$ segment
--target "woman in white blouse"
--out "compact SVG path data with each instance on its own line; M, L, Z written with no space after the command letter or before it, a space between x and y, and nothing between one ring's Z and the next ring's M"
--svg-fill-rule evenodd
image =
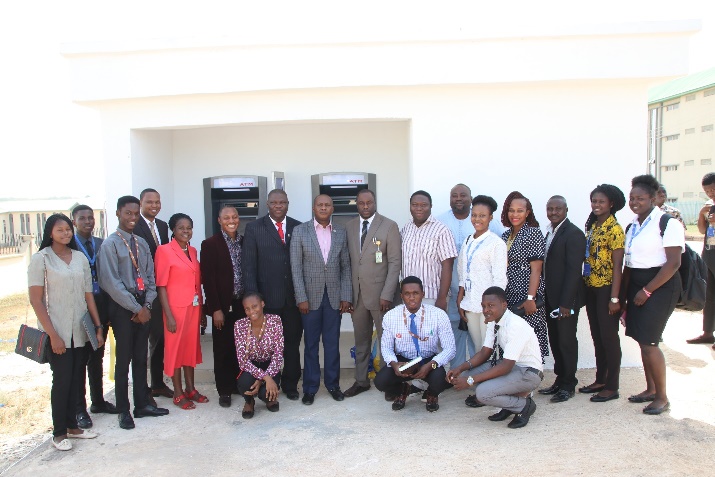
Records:
M458 269L459 287L457 299L457 305L461 319L467 324L468 330L477 350L481 349L486 335L487 328L482 311L481 301L483 292L488 288L495 286L505 289L507 284L507 248L505 242L500 237L489 230L489 225L497 208L497 202L490 196L478 195L472 200L471 221L475 231L472 235L468 236L460 251L457 265ZM469 396L465 402L469 406L476 403L473 396Z
M30 302L38 319L40 329L45 331L49 337L52 350L49 361L53 376L51 392L51 402L53 425L53 436L52 443L57 450L67 451L73 448L69 438L89 439L97 437L96 433L78 428L76 417L77 400L81 391L82 375L85 371L87 333L80 321L88 310L95 325L95 331L100 347L104 342L102 329L94 299L90 265L85 255L77 250L72 222L68 217L62 214L53 214L47 220L39 252L32 256L28 270L28 281ZM45 276L47 285L45 290Z

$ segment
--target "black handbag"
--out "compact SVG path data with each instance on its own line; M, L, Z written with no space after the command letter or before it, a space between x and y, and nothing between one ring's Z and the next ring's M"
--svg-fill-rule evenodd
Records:
M41 364L49 362L50 344L49 336L44 331L22 324L20 327L15 349L15 353L30 359Z
M510 311L516 315L521 317L525 317L526 315L524 308L517 308L524 304L526 300L523 300L514 307L509 307ZM537 296L535 302L537 309L544 307L545 304L543 298Z

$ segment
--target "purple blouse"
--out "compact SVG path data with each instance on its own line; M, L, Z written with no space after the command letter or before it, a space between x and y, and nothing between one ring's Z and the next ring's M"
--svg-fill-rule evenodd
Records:
M238 364L241 370L249 373L257 379L263 379L267 374L274 378L280 370L283 363L284 340L281 319L278 315L265 314L266 323L262 337L258 342L251 331L250 318L244 318L237 321L235 325L235 340ZM251 361L260 362L270 361L268 368L264 371L255 366Z

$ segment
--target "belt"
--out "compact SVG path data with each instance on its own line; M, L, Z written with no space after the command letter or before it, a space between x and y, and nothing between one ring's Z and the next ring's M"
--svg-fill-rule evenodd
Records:
M543 380L543 372L535 368L531 367L526 367L526 372L531 372L537 375L538 376Z

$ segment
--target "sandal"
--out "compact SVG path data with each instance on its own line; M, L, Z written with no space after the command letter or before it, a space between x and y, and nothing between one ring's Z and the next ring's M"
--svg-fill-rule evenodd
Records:
M195 405L186 396L182 394L181 396L173 398L173 403L177 406L184 410L188 410L195 409Z
M197 389L195 389L190 392L184 392L184 396L189 399L196 402L201 403L208 403L209 399L205 396L200 394Z
M251 398L251 399L246 401L244 407L242 411L242 417L245 419L250 419L254 416L255 408L255 399Z

